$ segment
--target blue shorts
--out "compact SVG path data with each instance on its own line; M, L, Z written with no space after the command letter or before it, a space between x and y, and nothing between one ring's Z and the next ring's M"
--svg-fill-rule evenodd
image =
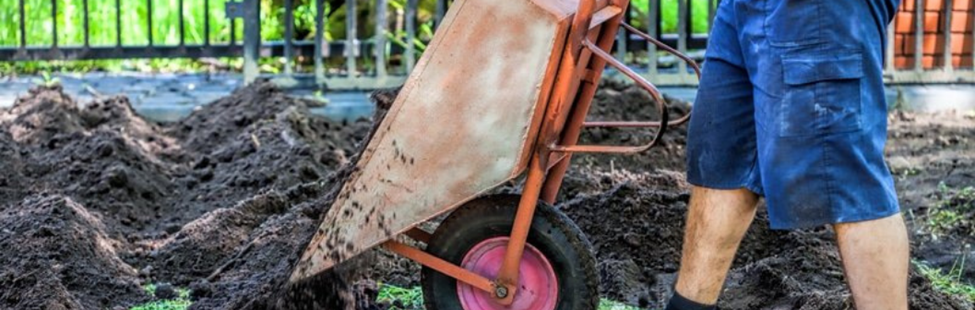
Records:
M883 155L887 129L887 107L882 76L883 53L888 25L897 10L898 0L723 0L719 6L711 32L701 81L688 131L688 182L698 186L719 189L745 188L765 196L772 229L790 229L883 218L900 212L893 181Z

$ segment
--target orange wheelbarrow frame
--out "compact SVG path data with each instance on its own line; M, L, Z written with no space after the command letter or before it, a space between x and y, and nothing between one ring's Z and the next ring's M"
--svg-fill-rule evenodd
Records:
M668 126L682 125L689 120L689 113L672 122L668 121L666 102L657 88L652 84L607 52L614 44L617 30L621 27L683 60L700 76L700 67L692 59L622 21L630 0L612 0L608 1L582 0L573 22L565 56L558 72L559 76L547 108L541 132L529 165L527 176L502 266L497 278L490 279L429 254L419 249L394 240L387 241L383 245L386 249L493 295L503 305L510 305L518 288L519 264L525 248L529 229L539 199L553 204L573 153L637 153L645 151L656 145ZM632 80L654 98L661 120L648 122L586 122L585 119L598 86L598 82L606 65L613 67ZM577 145L581 131L588 127L643 128L658 128L648 144L634 146ZM431 235L417 227L405 233L410 238L423 242L428 241Z
M381 196L385 187L416 196L417 191L405 185L424 186L415 182L404 185L402 181L424 176L396 167L414 164L414 158L406 156L411 146L428 155L450 151L451 144L432 144L420 139L408 141L422 132L422 122L385 119L380 125L379 140L369 141L364 157L366 170L355 176L355 181L347 183L292 275L292 282L307 277L378 244L393 252L490 294L502 305L511 305L518 290L519 268L538 201L554 203L573 153L636 153L645 151L657 144L668 126L684 124L689 118L689 113L674 121L669 121L666 103L656 87L609 54L620 26L684 60L700 76L700 69L694 61L646 34L621 22L630 0L580 0L577 8L565 6L571 2L562 0L538 0L550 5L549 9L573 15L564 15L554 37L552 55L527 54L550 57L544 80L525 80L539 86L516 85L537 95L537 110L515 112L525 115L530 114L532 125L513 128L518 124L508 125L505 119L492 119L465 129L476 133L482 124L491 130L514 128L517 134L524 134L525 144L515 160L507 156L505 164L518 160L513 177L525 171L527 175L498 276L491 279L396 240L400 234L427 244L432 235L416 227L414 220L426 220L450 210L461 202L443 200L433 194L426 196L430 201L398 201L417 205L446 206L440 209L422 208L419 214L377 214L396 206L393 198ZM600 79L607 64L631 79L653 97L661 120L645 122L585 122ZM657 128L648 144L634 146L578 145L580 133L586 127ZM441 59L426 59L439 65L436 70L410 75L426 84L446 88L463 79L465 68L455 69L441 62L455 60L460 56L450 54ZM499 25L484 25L475 31L490 31L492 27L508 27L511 32L530 28L512 20L498 20ZM433 161L416 161L418 171L451 169ZM420 113L441 107L421 102L404 114ZM524 33L525 37L502 42L520 46L531 45L523 41L534 33ZM503 83L513 76L490 72L489 76L501 79L484 83ZM477 116L477 111L462 110L463 106L449 106L451 112ZM473 40L483 33L475 32L461 37L445 35L453 40ZM489 2L499 10L517 10L525 8ZM355 224L370 225L365 234L355 231ZM392 133L397 121L407 122L407 127ZM384 204L378 208L363 205L363 199L373 199L371 203ZM527 57L519 60L536 65L539 58ZM488 157L463 160L480 164ZM456 140L459 135L440 133ZM401 110L390 110L395 115L407 107L400 106ZM382 176L384 171L393 171L391 176ZM540 67L534 66L534 74L540 73ZM516 37L523 33L507 33ZM399 226L389 227L391 221ZM399 178L399 183L388 178Z

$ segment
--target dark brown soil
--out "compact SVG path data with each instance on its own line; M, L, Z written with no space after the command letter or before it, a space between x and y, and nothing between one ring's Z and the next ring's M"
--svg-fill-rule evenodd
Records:
M213 103L177 123L156 124L135 116L125 97L102 98L80 108L57 87L36 89L0 115L0 242L0 308L98 309L129 306L148 300L140 285L165 282L192 289L193 309L378 309L376 281L406 286L418 285L418 265L378 250L298 285L286 285L291 270L356 159L360 143L370 135L371 121L335 123L307 112L315 103L286 96L269 83L258 82ZM634 156L583 155L575 157L557 206L577 222L596 247L604 296L640 306L657 307L667 298L676 272L688 194L683 175L685 129L670 129L657 149ZM892 117L890 151L892 170L899 174L898 187L914 233L915 256L940 267L949 266L972 239L972 202L959 192L975 178L972 118L905 114ZM829 229L790 232L770 231L761 211L735 262L721 305L728 309L843 309L851 303ZM643 91L622 83L604 82L593 106L591 120L656 120ZM912 274L912 307L918 309L971 309L971 304L933 290L928 280L916 274ZM637 144L649 140L642 130L595 129L584 134L584 143ZM957 210L968 220L935 232L928 228L929 210L942 204ZM380 108L374 118L381 119L397 91L391 90L373 94ZM671 119L686 113L688 105L671 100ZM948 189L937 189L942 180Z
M130 306L146 300L137 275L137 271L118 257L118 242L107 236L105 227L97 215L90 212L69 197L43 194L28 197L18 203L0 206L0 248L4 249L0 259L0 308L9 309L102 309L117 306Z

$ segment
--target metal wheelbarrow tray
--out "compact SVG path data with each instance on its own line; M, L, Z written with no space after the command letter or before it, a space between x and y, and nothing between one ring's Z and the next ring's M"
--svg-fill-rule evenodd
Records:
M655 145L667 126L686 122L688 115L668 123L665 102L654 86L608 54L630 0L458 0L452 5L435 36L361 156L355 171L344 185L291 276L292 282L307 278L380 244L425 266L423 285L428 309L555 309L586 308L598 301L598 291L592 296L595 273L593 256L584 235L569 220L551 207L573 152L639 153ZM585 123L585 118L602 72L608 63L653 95L660 121ZM652 127L647 145L635 146L576 145L583 127ZM481 197L497 186L527 174L521 197ZM419 224L456 209L433 234L417 228ZM682 58L698 71L695 62L626 24L622 26ZM395 240L401 234L427 244L426 252ZM565 289L588 290L585 294Z

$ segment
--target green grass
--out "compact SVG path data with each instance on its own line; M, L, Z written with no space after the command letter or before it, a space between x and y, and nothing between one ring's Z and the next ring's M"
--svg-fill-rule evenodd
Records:
M377 299L380 302L388 302L393 303L397 301L404 307L402 308L396 307L390 308L396 310L419 310L424 309L423 304L423 297L421 287L408 288L404 288L386 284L382 284ZM598 309L601 310L638 310L639 308L627 305L619 302L603 299Z
M129 310L186 310L192 303L189 298L189 290L181 288L177 288L178 298L169 300L160 300L148 302L144 304L138 305ZM143 287L149 295L155 297L156 284L150 284Z
M963 257L954 264L950 270L943 272L942 269L931 267L921 262L914 262L920 273L929 279L937 290L953 295L961 296L971 301L975 301L975 287L970 283L966 283L962 277L964 269L965 258Z
M927 215L927 224L932 233L935 237L959 229L970 231L975 231L975 221L972 220L970 215L975 211L975 187L969 186L958 190L950 188L943 182L939 184L938 196L940 197L940 201L930 208Z

